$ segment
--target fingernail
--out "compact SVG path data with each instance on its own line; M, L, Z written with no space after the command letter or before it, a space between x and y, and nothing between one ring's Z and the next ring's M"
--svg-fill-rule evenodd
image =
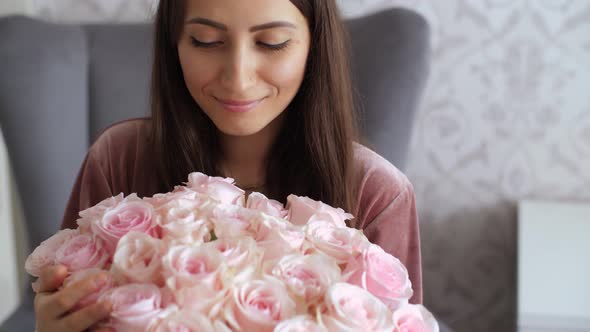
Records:
M100 275L94 279L95 286L98 288L99 288L105 285L106 283L106 279L107 279L106 275Z
M110 302L106 301L102 303L103 310L106 312L111 312L112 310L112 304Z
M32 283L31 286L34 292L38 292L39 290L39 288L38 281L36 281Z
M66 266L62 265L57 265L53 267L55 268L54 269L56 276L59 276L67 274L68 271Z

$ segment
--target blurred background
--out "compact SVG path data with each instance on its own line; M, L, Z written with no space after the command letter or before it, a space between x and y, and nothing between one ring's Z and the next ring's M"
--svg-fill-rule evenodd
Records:
M590 331L590 245L586 239L590 232L590 1L584 0L373 0L339 0L345 17L363 16L389 7L401 6L414 10L426 19L431 29L430 76L415 120L406 173L414 185L420 217L423 257L425 305L456 331L517 331L551 331ZM0 15L23 14L54 22L149 22L156 0L0 0ZM23 260L25 232L19 224L22 214L5 147L0 135L0 280L3 298L0 302L0 322L17 306L24 279L20 270Z

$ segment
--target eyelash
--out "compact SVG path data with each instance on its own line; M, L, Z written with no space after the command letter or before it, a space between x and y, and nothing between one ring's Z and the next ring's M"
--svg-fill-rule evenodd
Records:
M280 51L285 49L289 46L290 42L290 39L282 43L274 45L272 44L268 44L260 42L257 42L257 46L258 45L270 51ZM193 46L203 48L213 48L221 44L223 43L221 42L217 42L205 43L198 40L193 37L191 37L191 42Z

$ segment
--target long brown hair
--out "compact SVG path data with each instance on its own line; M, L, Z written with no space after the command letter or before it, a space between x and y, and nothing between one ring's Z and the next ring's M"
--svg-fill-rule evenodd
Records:
M357 192L354 167L353 141L357 140L357 130L354 116L350 72L348 36L341 20L335 0L290 0L307 19L312 36L305 75L299 91L287 110L285 125L273 145L266 171L266 180L269 197L283 202L290 193L312 198L343 209L354 214ZM151 98L154 151L158 166L158 175L162 191L168 191L185 181L189 173L197 171L213 176L221 176L218 165L221 150L214 125L193 99L185 85L177 51L177 45L182 31L186 6L186 1L172 0L161 0L155 18L154 55Z

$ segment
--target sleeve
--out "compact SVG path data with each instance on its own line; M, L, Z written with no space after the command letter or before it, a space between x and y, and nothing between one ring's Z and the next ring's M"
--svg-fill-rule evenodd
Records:
M66 207L62 221L61 228L77 228L76 219L77 221L79 212L95 205L104 199L114 195L106 172L103 168L96 155L96 150L91 148L87 154L83 162L74 185L68 201Z
M422 277L420 236L418 220L413 186L409 182L402 191L388 204L381 211L376 213L374 218L368 221L364 230L365 234L371 242L380 246L387 252L398 258L407 267L414 293L409 302L415 304L422 304Z

